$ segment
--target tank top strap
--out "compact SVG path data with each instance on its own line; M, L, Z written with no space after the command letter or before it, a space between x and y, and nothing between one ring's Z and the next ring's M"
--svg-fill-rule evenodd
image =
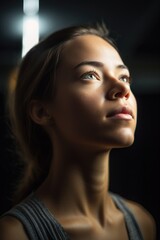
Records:
M43 204L44 203L40 202L32 193L32 195L27 198L27 199L10 210L6 213L4 214L7 215L12 216L18 219L22 224L29 239L32 240L45 240L43 239L49 240L47 239L54 240L70 240L69 236L67 234L64 230L63 228L49 211Z
M135 217L131 211L126 205L124 201L123 197L119 196L119 195L114 193L110 193L113 200L118 208L123 212L125 220L126 226L128 233L129 239L132 240L144 240L139 226L137 222Z

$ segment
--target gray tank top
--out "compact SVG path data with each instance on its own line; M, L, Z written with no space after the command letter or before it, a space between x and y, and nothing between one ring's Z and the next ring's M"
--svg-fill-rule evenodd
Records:
M7 215L15 217L21 222L24 228L29 239L30 240L70 240L69 236L67 234L62 227L51 213L37 197L33 194L31 194L27 199L16 206L10 210L6 213L5 212L5 216ZM143 240L143 238L139 227L134 216L125 204L123 198L116 194L111 193L111 195L117 207L123 212L125 220L129 240Z

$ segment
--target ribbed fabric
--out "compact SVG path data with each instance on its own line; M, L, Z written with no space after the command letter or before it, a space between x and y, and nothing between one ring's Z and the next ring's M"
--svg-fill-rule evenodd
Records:
M43 204L43 203L39 201L40 200L36 198L34 194L32 194L24 201L16 206L12 209L8 211L5 215L16 217L22 224L23 225L29 240L70 240L70 238L68 237L66 232L64 231L62 226L58 223L54 217L49 211Z
M6 213L5 212L5 216L7 215L15 217L21 222L24 227L24 228L29 239L30 240L70 240L69 236L67 234L62 227L47 208L44 205L34 194L31 194L27 199L10 210ZM123 198L116 194L111 193L111 195L117 207L123 212L128 233L129 240L143 240L143 238L138 225L134 216L124 203Z

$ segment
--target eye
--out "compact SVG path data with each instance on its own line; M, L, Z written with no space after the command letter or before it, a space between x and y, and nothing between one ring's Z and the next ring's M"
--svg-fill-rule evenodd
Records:
M131 83L131 77L127 75L122 75L120 78L120 80L126 83L132 84Z
M96 74L98 73L94 71L91 71L87 72L82 75L81 76L82 79L85 80L100 80L100 78L98 74Z

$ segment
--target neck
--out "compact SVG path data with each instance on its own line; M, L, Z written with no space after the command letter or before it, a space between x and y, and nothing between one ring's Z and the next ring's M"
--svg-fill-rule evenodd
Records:
M77 153L73 153L73 149L70 155L64 151L55 152L54 159L51 166L49 175L44 184L46 192L52 193L53 198L56 203L57 208L59 204L59 209L64 209L70 211L78 211L86 215L94 215L99 216L105 212L104 209L106 205L107 196L109 181L109 151L105 151L97 153Z

